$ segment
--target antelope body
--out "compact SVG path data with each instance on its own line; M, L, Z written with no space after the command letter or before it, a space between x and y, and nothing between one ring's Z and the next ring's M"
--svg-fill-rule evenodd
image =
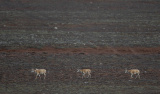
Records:
M30 71L36 73L36 78L35 78L36 80L38 76L41 78L40 74L41 76L41 74L44 75L44 80L46 76L46 69L33 69Z
M91 79L91 69L77 69L77 73L78 72L82 73L82 78L86 76L86 73L88 75L87 78L90 77Z
M131 75L131 77L132 79L134 74L137 75L135 79L138 77L140 80L140 70L136 69L133 69L129 70L125 69L125 73L130 73Z

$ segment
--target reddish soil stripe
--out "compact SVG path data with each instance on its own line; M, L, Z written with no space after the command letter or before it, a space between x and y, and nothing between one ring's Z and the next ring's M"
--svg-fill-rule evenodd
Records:
M100 48L102 47L98 48L70 48L58 49L50 47L45 47L41 49L30 48L26 49L19 49L11 50L1 49L0 52L39 52L54 53L74 53L89 54L159 54L160 52L160 47L149 48L145 47L132 47L134 48L130 47L106 47Z

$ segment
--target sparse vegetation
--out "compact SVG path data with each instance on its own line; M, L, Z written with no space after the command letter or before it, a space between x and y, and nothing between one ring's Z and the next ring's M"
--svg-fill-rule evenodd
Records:
M160 67L159 61L159 48L155 48L160 46L160 18L159 14L160 8L159 9L160 1L158 0L66 0L1 0L0 5L0 47L0 94L160 94L160 75L159 71ZM43 68L50 72L46 76L45 80L38 79L34 81L35 75L30 73L30 68ZM125 67L130 69L135 68L141 69L141 79L129 79L129 75L124 73ZM77 68L88 68L93 71L91 79L86 79L88 78L81 79L81 75L77 73ZM90 48L98 51L91 52ZM148 47L152 49L143 49L143 47ZM68 48L73 49L73 50L66 49ZM135 47L135 50L131 49ZM12 50L5 50L10 49Z

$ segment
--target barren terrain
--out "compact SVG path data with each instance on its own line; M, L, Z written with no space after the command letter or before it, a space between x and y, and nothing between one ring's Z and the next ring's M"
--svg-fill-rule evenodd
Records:
M83 0L17 0L1 0L0 3L0 85L1 83L0 94L160 94L160 81L160 36L160 12L160 0ZM35 80L36 74L30 72L32 68L45 68L47 71L47 75L45 81L43 78ZM129 74L124 73L125 68L131 69L134 68L140 69L141 73L141 79L131 79ZM82 79L82 74L77 72L77 68L90 68L92 71L92 77Z

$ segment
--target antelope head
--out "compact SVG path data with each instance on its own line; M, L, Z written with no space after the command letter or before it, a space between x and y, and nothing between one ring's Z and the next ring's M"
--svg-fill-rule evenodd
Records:
M129 72L128 71L126 67L125 69L125 73Z

